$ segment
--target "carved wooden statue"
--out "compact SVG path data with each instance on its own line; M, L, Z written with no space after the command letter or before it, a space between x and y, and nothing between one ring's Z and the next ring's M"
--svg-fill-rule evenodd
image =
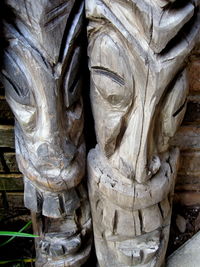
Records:
M84 7L83 1L77 0L60 0L56 1L44 0L6 0L7 9L10 10L9 20L4 22L5 39L9 42L4 52L4 65L2 71L3 81L5 86L7 99L15 115L16 121L15 135L16 139L16 151L19 168L24 175L25 195L25 205L32 211L35 222L35 232L40 234L40 239L37 243L37 259L36 266L81 266L89 256L91 244L91 223L89 207L86 193L81 181L84 175L85 165L85 147L82 133L83 129L83 105L80 93L83 81L82 68L82 27Z
M86 14L90 21L88 28L90 66L91 76L91 98L98 145L91 150L88 157L88 172L89 194L91 205L97 257L100 267L157 266L161 266L164 259L168 239L171 211L171 202L178 163L178 149L170 146L170 141L181 122L186 108L186 99L188 88L187 79L186 60L198 37L200 24L198 9L199 1L135 0L86 0Z

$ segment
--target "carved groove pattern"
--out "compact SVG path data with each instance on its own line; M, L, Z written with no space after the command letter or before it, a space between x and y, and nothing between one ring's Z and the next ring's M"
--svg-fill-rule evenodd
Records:
M179 150L170 146L170 142L183 118L186 107L188 87L186 63L187 58L194 46L199 34L199 1L135 0L86 0L86 13L89 20L88 32L89 44L88 52L90 60L89 65L91 73L91 97L97 140L97 147L91 150L88 157L88 183L93 222L96 249L99 267L161 266L164 260L168 239L171 211L171 197L173 193L178 162Z
M42 0L33 1L29 0L6 0L7 8L11 14L8 21L4 21L5 36L9 44L4 51L4 65L1 73L6 90L6 97L15 115L16 121L15 130L16 152L19 168L24 176L25 193L24 198L26 207L32 211L35 228L35 232L40 234L40 240L36 242L37 254L36 266L81 266L88 258L91 246L91 221L89 204L85 190L81 182L84 175L85 165L85 146L83 136L83 105L80 93L83 86L82 63L82 41L83 33L82 28L84 8L83 0L60 0L56 1Z

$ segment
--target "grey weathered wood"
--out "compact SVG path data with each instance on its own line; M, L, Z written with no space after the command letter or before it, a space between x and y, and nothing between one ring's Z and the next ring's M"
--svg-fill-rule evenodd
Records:
M199 1L146 1L134 0L130 1L96 0L86 0L86 13L89 20L88 32L89 42L88 54L90 59L89 63L91 74L91 97L97 140L97 147L91 150L88 157L88 178L89 192L93 221L96 251L100 267L161 266L164 260L168 240L171 210L171 197L173 193L179 154L178 149L170 146L170 142L183 118L186 107L186 100L188 89L188 83L186 61L199 35L200 22L198 9Z
M35 222L42 227L35 226L39 231L40 238L36 241L37 253L37 259L36 266L81 266L89 256L91 244L91 223L88 198L81 182L85 172L85 146L83 138L83 105L80 93L82 86L82 27L84 6L83 1L75 0L62 0L56 1L40 0L34 1L30 0L22 1L6 0L7 7L13 15L8 21L4 20L4 30L8 45L4 51L2 75L6 93L7 100L15 116L16 122L15 128L16 154L19 167L24 176L25 189L24 194L25 206L31 210L35 217Z

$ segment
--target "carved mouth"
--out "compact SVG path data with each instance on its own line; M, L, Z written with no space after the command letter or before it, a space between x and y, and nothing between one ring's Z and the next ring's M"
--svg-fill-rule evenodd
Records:
M104 254L108 256L111 254L116 258L117 262L130 266L149 263L154 261L158 254L166 248L171 212L171 193L173 189L176 172L176 165L178 157L178 153L176 148L163 156L159 170L154 177L144 184L140 184L126 179L121 179L122 177L114 172L101 155L97 148L90 152L88 157L89 193L90 200L93 217L93 222L96 239L101 240L108 251L107 253L102 246L97 249L104 259ZM163 241L164 245L160 246Z
M163 154L159 171L148 181L143 184L137 183L136 181L132 181L121 175L120 172L113 169L105 159L97 146L95 149L91 150L88 156L88 174L91 178L87 181L89 181L89 187L93 187L98 189L97 191L105 198L109 199L113 203L117 205L123 209L136 210L144 209L153 205L160 202L167 197L169 193L172 189L174 185L174 180L176 173L178 157L179 157L179 151L175 148L168 153Z
M74 187L79 184L84 174L85 168L84 156L85 154L85 146L83 143L77 148L77 152L74 158L70 163L69 167L56 168L50 165L42 165L45 169L41 171L35 163L34 165L34 158L32 163L31 159L27 160L27 155L17 154L19 165L20 171L31 181L32 181L35 186L42 190L47 190L51 192L62 192L70 189Z
M126 240L121 242L116 242L117 254L117 256L120 262L123 263L127 264L131 266L141 264L146 264L153 260L156 254L158 253L160 245L160 231L157 230L151 233L149 234L151 235L145 236L145 235L135 239Z

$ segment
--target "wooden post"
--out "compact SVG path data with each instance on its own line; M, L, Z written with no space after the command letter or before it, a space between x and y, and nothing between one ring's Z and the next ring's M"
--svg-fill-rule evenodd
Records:
M96 251L100 267L159 266L163 264L168 240L171 212L171 198L174 188L179 152L177 148L170 146L170 142L182 120L185 112L188 87L186 63L187 58L194 46L199 34L199 14L198 9L199 1L176 1L154 0L150 1L130 0L86 0L86 11L89 22L88 30L89 46L88 51L90 60L89 64L91 73L91 98L98 145L91 150L88 157L88 174L89 194L92 212Z
M35 1L29 0L7 0L6 4L10 14L8 20L4 20L5 37L8 43L4 51L4 65L2 71L3 80L6 91L6 97L14 113L16 120L15 130L16 152L19 168L24 176L25 190L24 194L25 206L32 211L35 231L41 235L36 243L37 251L37 259L36 266L81 266L88 258L91 246L91 222L89 204L86 192L81 182L85 171L85 146L83 136L83 105L80 93L83 86L82 63L82 40L83 35L82 28L84 5L83 1L77 0L61 0L57 1L39 0Z

